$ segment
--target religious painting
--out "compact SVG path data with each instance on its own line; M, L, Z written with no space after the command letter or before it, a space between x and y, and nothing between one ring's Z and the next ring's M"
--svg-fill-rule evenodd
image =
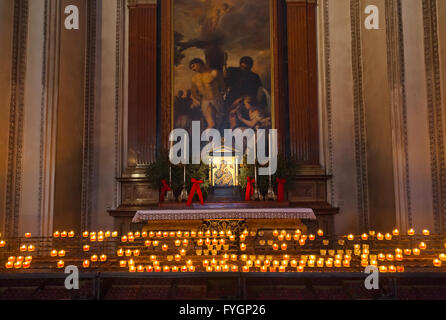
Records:
M231 149L226 146L224 146L219 149L211 150L208 161L209 163L209 169L210 185L214 187L233 187L239 185L238 176L238 165L237 158L233 154L236 150Z
M173 61L173 128L181 128L191 132L192 121L200 121L202 131L212 128L219 130L223 136L225 129L268 129L272 127L272 52L271 29L271 0L173 0Z

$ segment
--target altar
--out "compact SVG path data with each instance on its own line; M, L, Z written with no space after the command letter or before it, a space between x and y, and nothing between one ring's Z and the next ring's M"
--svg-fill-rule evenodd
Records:
M306 232L311 230L317 226L316 217L313 210L309 208L262 208L231 208L209 209L198 208L188 209L165 209L143 210L137 211L132 220L132 224L143 225L143 230L150 231L156 230L171 231L176 231L184 228L201 231L230 231L234 233L241 232L248 228L255 231L262 229L299 229Z

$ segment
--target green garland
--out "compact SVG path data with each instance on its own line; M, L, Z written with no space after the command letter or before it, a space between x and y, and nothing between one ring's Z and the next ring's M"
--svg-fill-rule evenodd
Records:
M294 181L293 177L295 177L297 173L299 168L299 164L295 158L289 157L278 156L277 169L276 173L272 177L272 185L275 190L277 186L276 178L286 178L286 189L290 189L293 185ZM247 177L254 178L254 170L255 166L247 164L246 158L245 156L244 162L245 164L240 166L239 182L242 190L246 190L247 181ZM264 194L267 192L269 185L269 176L262 176L258 175L257 179L257 183L259 187L262 194Z
M151 187L156 190L160 190L162 186L162 181L164 178L169 184L169 168L172 167L172 183L171 188L173 189L175 196L178 196L183 188L184 174L184 169L183 165L171 165L167 151L164 150L159 152L155 161L149 165L146 172L151 184ZM201 186L204 195L207 195L209 184L209 167L203 163L199 165L186 165L186 188L189 192L192 186L191 179L193 178L205 181Z
M182 164L175 166L170 164L168 152L164 150L159 152L156 161L149 165L147 169L147 175L151 182L151 187L156 190L161 190L163 178L169 184L169 168L172 167L172 188L176 197L178 196L183 188L183 177L184 173ZM294 158L278 156L277 171L272 177L272 184L275 189L277 188L276 178L283 178L287 179L286 186L287 189L291 188L294 181L293 177L295 177L299 167L298 163ZM204 181L201 188L205 197L210 186L209 179L209 166L203 163L199 165L187 165L186 170L186 188L189 192L192 186L191 179L193 178ZM242 190L246 190L247 180L248 176L254 179L254 165L248 165L245 156L244 164L240 165L239 172L239 183ZM262 176L258 175L258 179L257 183L261 191L264 195L267 191L269 186L269 176Z

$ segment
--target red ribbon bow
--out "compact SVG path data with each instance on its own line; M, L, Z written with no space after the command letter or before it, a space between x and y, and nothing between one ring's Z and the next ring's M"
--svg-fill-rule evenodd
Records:
M187 203L187 206L191 206L195 193L197 193L200 200L201 205L204 205L204 201L202 193L200 186L203 182L202 180L197 180L194 178L192 178L191 181L193 185L190 191Z
M286 179L277 178L276 180L278 185L277 188L277 200L280 202L285 200L285 189Z
M252 194L253 196L254 191L253 184L255 183L255 179L251 179L250 177L247 177L247 184L245 196L245 201L250 201Z
M171 191L172 190L168 184L167 184L166 180L163 179L161 182L162 182L162 188L160 194L160 203L164 202L164 198L166 194L167 191Z

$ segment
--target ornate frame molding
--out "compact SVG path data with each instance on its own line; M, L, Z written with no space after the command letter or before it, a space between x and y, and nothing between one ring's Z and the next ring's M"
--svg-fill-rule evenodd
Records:
M95 104L96 58L97 24L97 0L89 0L87 3L87 34L86 45L84 89L85 94L84 109L84 129L82 183L81 208L81 228L85 230L89 229L91 225L91 200L93 188L93 183L95 171L94 160L94 135L95 113Z
M14 1L14 17L12 62L11 81L10 115L9 124L9 129L7 171L6 202L5 215L5 230L6 236L12 237L18 235L21 193L22 184L22 162L24 111L24 97L26 70L27 37L28 33L28 16L29 4L28 0Z
M359 225L360 230L365 230L369 228L369 210L368 187L367 158L366 138L365 115L365 110L363 94L363 78L362 57L361 34L361 5L360 0L350 0L351 17L352 59L352 63L354 90L354 108L355 130L355 146L357 181L357 197L358 203Z
M424 42L427 92L428 119L428 123L430 143L430 154L433 201L433 208L435 231L439 233L446 231L446 165L444 139L444 132L442 102L441 83L438 35L438 27L437 4L436 0L422 0L424 31Z
M333 174L334 170L334 151L333 128L332 99L331 76L331 54L330 35L329 12L329 0L323 0L321 9L323 12L323 47L318 50L323 50L324 64L324 72L323 74L325 79L320 79L320 84L323 80L325 98L321 100L325 102L326 122L327 138L328 160L326 165L328 174ZM329 185L330 199L332 203L335 199L335 189L333 181L328 181Z

